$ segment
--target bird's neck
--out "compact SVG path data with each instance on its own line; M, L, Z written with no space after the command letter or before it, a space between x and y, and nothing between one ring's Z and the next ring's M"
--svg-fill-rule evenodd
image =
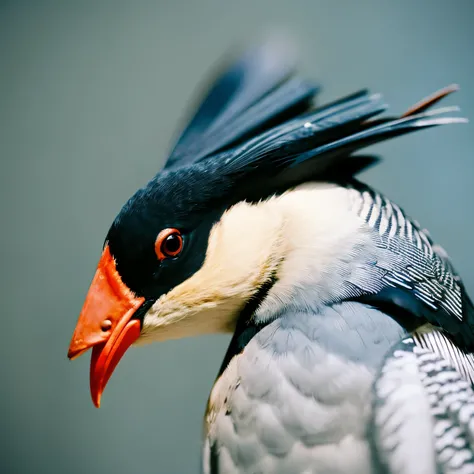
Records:
M360 268L358 261L364 254L364 247L373 245L369 228L353 208L353 190L333 184L323 183L309 183L277 198L269 204L275 207L281 217L282 226L280 239L285 243L278 247L280 254L277 258L280 262L274 284L254 314L254 319L259 325L267 322L282 312L290 309L318 311L323 305L340 300L341 288L350 278L350 273L355 268Z
M253 337L274 321L283 317L295 318L302 314L320 314L330 302L338 301L338 293L348 278L348 273L359 256L363 254L360 250L366 245L372 245L363 220L353 210L353 190L332 184L322 183L309 183L258 205L262 216L273 216L267 222L278 223L275 231L265 233L273 236L274 241L268 243L268 248L273 248L275 253L271 257L273 262L278 262L272 278L266 278L257 293L253 294L241 311L233 330L234 334L225 359L222 365L221 372L225 369L233 356L241 352ZM330 340L336 345L343 344L344 333L329 331L325 340Z

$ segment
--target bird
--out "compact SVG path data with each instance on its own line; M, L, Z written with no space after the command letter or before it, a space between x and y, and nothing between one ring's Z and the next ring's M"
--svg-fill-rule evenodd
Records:
M381 159L363 150L370 146L405 134L447 124L466 123L466 119L456 115L458 107L432 107L459 87L454 85L443 88L398 115L388 115L382 95L361 90L320 106L319 85L298 76L294 62L273 42L265 42L230 56L220 67L190 120L184 125L162 169L127 201L108 230L102 253L70 343L68 356L71 360L91 349L90 387L93 403L99 408L105 386L129 346L207 334L230 333L230 343L208 399L203 426L202 472L207 474L248 473L323 474L461 474L474 473L474 306L446 251L397 204L356 177Z

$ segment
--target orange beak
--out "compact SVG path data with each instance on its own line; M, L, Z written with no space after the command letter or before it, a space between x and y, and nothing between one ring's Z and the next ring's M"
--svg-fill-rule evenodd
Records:
M140 335L140 321L132 318L134 314L146 299L136 296L122 281L118 272L113 258L107 245L103 252L80 315L69 347L68 356L71 360L78 357L91 348L93 349L90 370L90 386L92 399L95 406L99 408L102 393L115 368L126 351Z

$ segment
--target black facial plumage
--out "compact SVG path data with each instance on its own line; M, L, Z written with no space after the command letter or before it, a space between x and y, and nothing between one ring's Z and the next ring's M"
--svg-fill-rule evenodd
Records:
M212 179L205 169L198 170L195 166L177 171L165 171L159 174L127 202L110 228L106 240L115 259L118 271L123 281L136 295L155 300L161 295L191 276L201 266L205 256L209 234L213 225L220 217L227 206L225 195L226 187L222 179ZM183 251L175 258L166 259L160 262L155 253L155 242L160 231L169 228L176 228L181 232L183 239Z
M377 161L377 157L353 155L360 148L409 132L458 120L423 111L455 88L450 89L432 97L403 116L395 118L374 118L386 109L380 96L361 91L319 108L310 108L318 88L292 76L292 69L271 43L245 54L217 79L191 121L181 134L163 169L127 202L112 225L106 238L123 282L137 295L153 301L195 273L204 262L210 231L225 210L240 200L259 200L309 180L350 181L355 174ZM165 228L177 228L183 235L183 251L178 257L159 261L153 248L158 234Z

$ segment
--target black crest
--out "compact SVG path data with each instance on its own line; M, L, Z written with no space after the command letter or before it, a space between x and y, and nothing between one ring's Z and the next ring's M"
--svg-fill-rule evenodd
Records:
M377 157L354 155L358 150L381 141L418 130L443 124L464 121L464 119L444 115L457 110L451 107L428 111L430 107L457 88L453 85L443 89L412 107L400 117L384 117L380 115L388 108L380 95L363 90L321 107L314 107L314 99L320 88L294 76L294 66L281 55L277 44L267 43L244 54L215 80L193 118L180 136L165 165L165 171L194 168L198 175L206 167L213 176L218 175L225 181L227 190L237 199L257 199L309 180L345 180L377 161Z

